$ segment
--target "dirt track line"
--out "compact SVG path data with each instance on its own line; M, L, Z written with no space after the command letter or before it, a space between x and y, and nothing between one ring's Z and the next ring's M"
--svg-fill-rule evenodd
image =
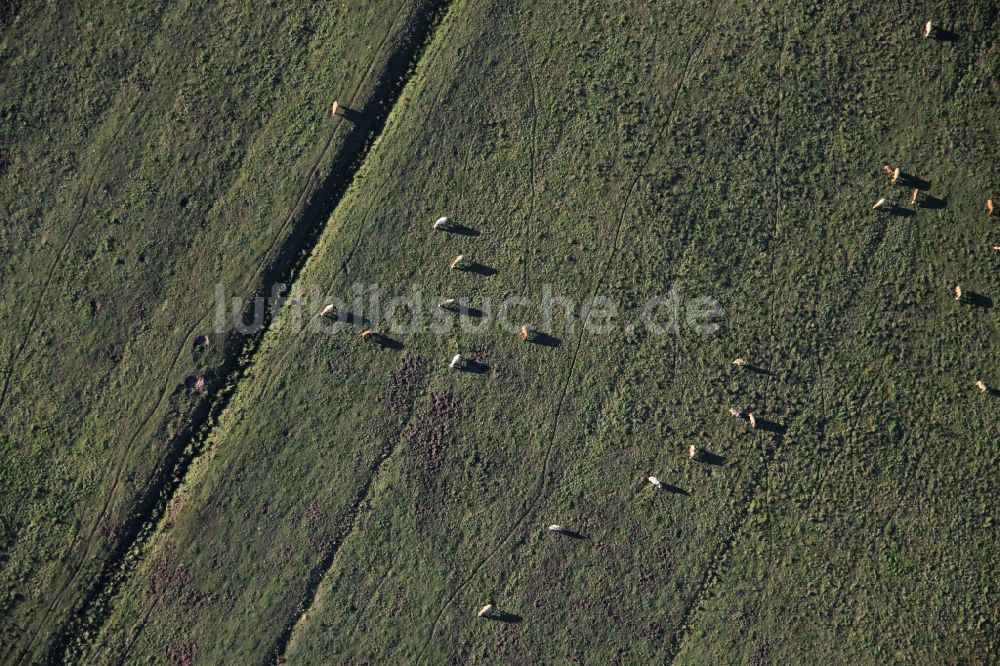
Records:
M522 293L526 292L529 279L529 267L530 233L536 205L536 168L538 99L536 86L529 59L526 45L523 39L518 40L522 47L522 55L532 95L531 102L531 126L529 164L529 175L530 197L529 208L525 223L523 257L524 261L523 268L523 280Z
M371 497L375 483L385 466L403 446L402 441L402 433L411 422L416 409L414 404L411 409L407 420L403 423L397 436L397 444L388 448L372 466L371 471L352 499L339 522L347 524L346 531L342 530L343 536L331 545L330 549L313 569L307 580L307 589L299 606L300 610L290 621L276 639L271 655L278 664L285 663L285 656L298 628L304 625L305 620L314 605L323 581L336 564L343 546L354 532L362 505Z
M511 539L519 527L532 512L547 486L546 481L552 453L564 402L574 375L586 328L582 324L577 343L557 405L541 472L533 485L537 489L530 497L526 509L511 527L495 548L490 551L473 569L471 573L456 586L435 617L428 636L417 655L418 662L422 657L433 639L444 613L458 595L472 580L487 562L491 560ZM626 191L626 195L616 225L612 249L592 292L596 296L606 279L608 273L617 256L621 232L631 199L652 156L652 152L641 163ZM667 121L654 143L658 144L673 124L678 100L689 74L691 63L705 41L703 36L689 54L675 91ZM719 0L717 0L711 23L714 23L714 15L718 12Z
M48 271L38 299L31 315L27 329L20 346L12 351L8 364L8 372L0 396L0 428L6 425L5 412L2 408L5 403L11 379L15 371L15 365L29 344L41 306L57 271L77 231L81 227L88 202L93 195L102 167L124 129L126 120L133 115L143 96L137 95L132 104L127 110L121 125L113 133L109 143L110 147L102 152L93 170L93 174L81 200L78 213L63 244L57 253ZM15 659L15 663L20 663L33 647L40 633L39 628L43 625L72 580L72 576L62 587L40 622L34 623L30 632L31 637L27 646ZM157 30L162 30L166 12L160 14L160 24ZM69 550L73 550L79 542L79 536L72 543ZM145 63L140 63L133 70L134 74ZM134 77L129 77L126 81L127 86ZM74 571L73 578L82 564Z
M341 263L341 274L348 275L350 262L362 245L363 241L368 237L367 234L369 227L368 223L371 219L371 209L369 209L369 214L366 216L361 228L359 235ZM424 121L421 125L421 132L425 128L429 118L431 117L438 104L442 90L440 87L435 94L430 106L425 115Z
M106 496L99 515L85 538L86 544L82 555L70 576L60 589L55 599L47 611L45 621L51 615L65 591L74 581L88 558L95 538L100 527L107 517L110 509L111 503L121 483L127 463L138 437L147 427L154 415L158 412L164 401L170 394L175 383L167 379L167 386L154 407L147 415L130 439L126 446L122 456L115 468L115 481ZM172 376L178 360L187 347L187 342L193 332L201 322L198 323L185 335L171 364L168 376ZM71 549L80 541L78 537Z
M747 495L746 508L728 535L722 539L703 574L690 600L684 607L677 629L671 637L666 662L671 666L675 664L683 644L690 632L702 603L709 593L713 582L719 579L721 570L736 540L745 527L750 518L749 506L753 502L769 472L770 465L776 457L781 443L780 439L774 446L769 457L765 454L764 464L756 479L752 479ZM781 206L780 172L778 168L778 137L783 107L784 95L779 91L772 145L772 171L777 182L775 188L773 222L771 238L772 242L777 237ZM778 63L778 81L783 78L785 63L784 59L787 43L787 31L783 31L783 40ZM774 345L775 299L771 299L768 328ZM766 395L774 374L768 374L764 385L765 405ZM773 365L775 358L773 347L769 351L768 364ZM772 282L776 272L774 259L772 254L771 268Z
M349 264L352 258L361 247L364 241L368 236L369 223L372 217L370 207L368 212L363 219L360 227L358 236L341 262L340 276L345 277L349 275ZM442 90L438 88L427 111L423 115L424 119L421 124L422 131L431 117L438 104ZM296 334L296 340L300 339L309 326L309 322L319 319L321 315L317 312L310 319ZM278 360L285 360L293 351L293 345L289 344ZM446 15L449 10L439 10L442 17ZM432 64L435 53L431 54L429 58ZM388 114L385 122L388 123Z
M56 254L48 270L40 293L37 299L20 345L16 345L11 351L7 364L8 370L0 394L0 428L6 426L6 413L3 409L8 393L10 382L15 373L15 365L30 342L41 307L59 266L63 263L66 253L82 223L87 205L93 194L102 168L109 154L113 152L124 126L124 122L113 135L109 147L102 152L93 168L91 178L84 191L76 217L65 240ZM133 115L142 98L140 93L135 99L124 115L126 119ZM134 76L124 80L126 86L130 84ZM142 62L132 71L137 73ZM163 23L163 14L161 14L160 29Z
M315 160L306 173L306 182L300 191L299 195L283 221L273 241L259 257L258 266L263 265L265 258L270 255L287 228L303 208L306 201L316 188L313 185L312 178L317 168L326 158L332 143L337 134L337 130L344 121L343 116L336 116L334 125L330 131L327 139ZM377 56L387 41L404 9L409 5L409 0L402 0L392 20L388 29L373 52ZM362 85L369 77L378 59L377 57L371 59L363 75L358 80L349 98L353 107L356 103L356 97Z

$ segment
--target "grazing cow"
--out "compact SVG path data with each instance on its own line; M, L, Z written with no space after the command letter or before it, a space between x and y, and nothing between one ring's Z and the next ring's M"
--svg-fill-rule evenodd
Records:
M879 212L887 212L892 209L892 206L885 198L881 198L873 204L872 210Z
M757 422L756 418L752 412L749 412L747 416L748 416L748 420L750 424L751 428L756 429L757 427Z
M449 298L444 300L439 303L437 307L443 309L450 310L454 309L457 305L457 301L453 298Z
M562 533L566 531L564 527L558 524L551 524L548 528L548 530L554 532L558 533Z
M954 297L956 301L961 301L963 297L962 289L960 285L956 285L953 290Z
M464 360L461 354L455 354L450 363L450 368L458 368L463 364Z
M461 269L467 267L471 262L463 255L458 255L453 261L450 266L451 269Z
M365 329L360 335L361 339L367 342L376 340L376 335L374 331L370 329Z
M662 488L662 484L660 480L656 477L654 476L650 476L649 478L648 476L648 481L657 488L660 489Z
M982 381L980 380L976 382L976 387L979 389L980 393L984 394L988 392L990 388Z
M337 307L333 304L327 304L321 312L321 316L325 317L334 318L337 316Z
M745 367L749 365L749 362L742 358L737 358L731 363L739 367Z
M522 341L527 342L534 338L534 333L527 325L523 325L520 330L519 336Z
M985 208L989 216L993 216L995 208L992 199L987 199L986 201Z
M487 618L491 616L493 612L494 608L492 604L487 604L480 609L476 615L480 618Z
M915 187L912 191L910 201L911 205L915 205L918 201L920 194L920 190Z
M889 163L884 163L882 167L883 172L887 174L887 175L891 177L893 175L895 168L888 164Z
M437 230L442 229L446 229L449 224L449 218L445 216L442 216L435 221L433 225L433 229Z

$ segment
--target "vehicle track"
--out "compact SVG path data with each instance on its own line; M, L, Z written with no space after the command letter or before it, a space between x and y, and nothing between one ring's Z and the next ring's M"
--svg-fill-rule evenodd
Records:
M684 606L677 628L671 636L665 661L672 666L676 661L681 648L691 629L697 612L702 602L710 592L712 583L720 578L719 573L726 560L734 542L750 518L749 508L756 496L780 447L780 440L771 448L769 456L765 447L765 459L761 470L751 483L747 494L745 508L728 535L721 540L688 603ZM777 236L782 206L780 170L778 166L778 137L781 124L784 96L779 89L772 139L772 172L775 179L774 194L773 221L771 239L773 243ZM775 360L774 346L775 299L771 298L768 328L771 334L768 357L768 363L772 366ZM777 68L779 82L784 76L787 41L787 29L782 29L783 39ZM764 384L765 407L767 391L773 378L773 368L769 368L772 372L768 374ZM776 269L773 250L768 249L772 252L771 267L772 286L775 283Z
M105 150L101 154L92 169L92 176L86 186L75 218L64 241L57 252L46 273L42 288L37 297L20 344L13 347L6 366L8 369L0 393L0 430L7 425L7 411L3 410L8 394L11 380L15 373L17 363L29 344L43 303L59 267L63 264L66 254L78 230L81 226L88 203L94 193L101 170L108 157L117 147L126 123L122 122ZM131 118L142 99L142 94L137 94L134 101L124 114L125 119ZM124 80L124 85L129 87L145 62L136 65L130 77ZM157 28L157 36L162 31L165 9L160 15L160 22ZM157 69L151 73L155 76Z
M365 239L369 237L369 224L372 218L372 212L369 208L361 223L357 238L341 262L340 271L341 277L349 277L349 265L352 258L361 247ZM443 88L439 87L436 92L427 111L423 113L423 120L420 128L425 128L438 104ZM296 334L295 339L299 340L308 329L309 323L321 317L320 313L316 312L310 319ZM289 343L278 358L279 362L285 360L294 350L294 345ZM450 9L442 11L439 7L438 11L442 17L447 14ZM428 67L436 54L430 54L429 59Z
M530 236L536 203L536 170L538 99L537 90L525 41L523 37L517 40L522 48L522 56L531 91L531 118L529 164L529 178L530 194L529 209L525 221L523 253L523 273L522 294L526 293L529 282L530 250L531 240Z
M10 381L15 373L17 362L30 342L41 307L59 267L63 263L66 253L82 223L88 202L93 195L101 170L109 155L117 145L129 118L133 116L141 100L142 95L137 95L132 104L127 108L122 121L109 143L110 147L102 152L93 170L91 178L85 189L77 214L63 243L49 267L39 296L29 318L28 326L20 345L12 349L8 364L8 371L0 395L0 428L5 427L7 410L2 410L8 394ZM28 644L14 659L14 663L20 663L31 650L40 634L39 630L59 601L81 565L77 565L72 577L61 586L54 600L39 620L33 623L29 632L30 638ZM136 64L130 77L125 81L128 86L146 62ZM157 36L162 32L166 11L160 14ZM73 552L80 540L78 534L70 545L69 552ZM157 73L160 63L154 63L153 76Z
M282 229L288 226L289 221L297 219L295 213L300 211L308 206L304 205L313 189L307 184L304 189L297 198L295 205L283 223ZM438 3L430 2L425 2L415 9L415 14L422 15L427 21L425 28L429 27L430 22L434 15L439 11L438 7ZM139 624L137 630L133 635L126 647L126 653L131 649L142 630L155 608L159 602L160 598L159 596L147 610ZM384 45L389 37L394 31L400 17L409 4L408 2L404 1L400 5L389 29L383 37L380 46ZM358 81L350 98L352 101L356 100L358 92L363 84L371 75L377 61L377 59L373 59L369 64L363 78ZM325 145L323 150L311 168L309 173L313 173L318 165L323 163L324 157L329 151L337 127L335 127ZM186 348L186 341L193 333L200 326L208 319L210 315L205 315L189 332L185 339L181 352ZM239 376L243 376L252 362L252 358L246 366L238 371ZM423 39L416 39L414 45L414 49L418 48L423 42ZM266 260L258 265L258 270L267 264ZM207 438L207 433L201 433L201 439ZM173 493L166 497L164 501L168 502ZM317 241L321 234L316 234L315 238ZM223 405L217 412L221 412L225 405ZM254 346L255 350L259 345L260 341ZM268 257L268 252L261 256ZM300 264L295 270L299 270L301 266ZM169 389L164 395L169 395ZM276 243L272 243L272 249ZM368 479L370 484L372 479ZM328 214L325 219L329 218Z
M127 655L131 650L138 637L141 633L153 612L158 606L162 598L162 595L157 597L154 601L147 609L142 619L137 625L137 629L136 629L127 643L124 654ZM389 29L380 44L384 45L385 42L392 30L402 11L405 7L407 3L403 2L394 19ZM362 233L359 237L358 241L352 249L350 255L357 249L365 235ZM352 103L356 98L357 92L360 88L362 80L356 87L351 97ZM291 352L293 345L288 345L287 349L290 350L283 353L280 358L283 359L287 357ZM322 157L316 161L310 171L311 172L315 169L318 164L322 163ZM369 75L373 67L371 63L366 71L366 77ZM330 144L330 143L329 139L324 148L324 153ZM437 96L435 96L435 100L432 104L432 109L436 104ZM301 337L302 331L306 330L304 326L298 333ZM338 545L338 549L340 544L348 538L345 536ZM299 197L299 203L297 206L301 205L302 197ZM433 10L430 14L434 11L441 11L439 10ZM291 216L285 218L289 220ZM440 93L439 89L438 96Z

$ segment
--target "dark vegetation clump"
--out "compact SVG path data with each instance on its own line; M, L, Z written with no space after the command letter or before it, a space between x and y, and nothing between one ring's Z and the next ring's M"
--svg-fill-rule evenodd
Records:
M194 580L194 573L190 567L180 564L176 544L169 541L164 548L164 551L156 561L150 576L150 587L154 593L161 594L169 590L179 594L186 591L187 586Z
M430 404L426 412L416 415L410 425L404 430L403 435L413 451L419 456L424 471L432 476L438 473L441 469L446 446L454 424L461 415L460 403L452 393L431 394Z
M166 655L168 662L173 666L192 666L196 663L196 659L198 652L198 646L196 642L192 641L188 641L178 646L167 648Z
M140 72L136 75L135 80L136 84L142 92L148 92L151 88L152 82L148 75L143 72Z
M418 391L420 387L426 363L422 358L415 356L408 356L403 359L401 367L390 378L389 386L377 400L381 403L387 405L390 410L396 413L406 413L411 410Z
M305 514L307 522L311 530L316 528L327 518L327 513L322 503L318 500L314 499L308 504Z
M767 664L771 663L769 658L770 652L770 645L766 642L762 642L757 648L751 657L750 662L751 666L764 666Z

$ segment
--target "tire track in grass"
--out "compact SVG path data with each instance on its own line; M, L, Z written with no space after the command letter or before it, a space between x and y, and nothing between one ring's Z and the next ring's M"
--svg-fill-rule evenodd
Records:
M328 161L330 148L337 134L337 130L344 121L344 116L336 116L334 125L330 131L327 139L317 157L306 173L306 182L303 186L294 204L290 209L270 246L259 256L258 265L263 267L264 259L271 254L288 227L306 206L307 201L319 188L312 187L312 179L321 163ZM387 42L402 13L410 4L410 0L401 0L400 5L393 17L388 29L373 52L376 57L371 59L363 75L358 80L348 99L351 99L351 109L357 102L357 96L364 82L368 80L378 60L377 56Z
M100 155L92 170L92 175L84 190L76 216L63 243L57 252L45 274L45 278L28 321L28 325L20 343L13 346L7 362L7 371L0 394L0 429L7 425L7 412L3 410L9 390L11 380L15 373L17 363L29 344L43 303L58 269L63 263L67 252L78 230L81 226L88 203L94 193L101 170L108 157L117 147L126 123L122 122L118 129L114 131L106 149ZM144 96L137 94L131 106L125 111L124 118L131 118ZM123 81L127 91L145 63L144 60L133 68L133 75ZM166 11L160 13L160 20L156 30L158 36L162 32ZM111 106L104 112L105 116L112 110ZM154 77L158 70L152 72Z
M828 459L819 463L812 485L813 490L802 512L798 525L802 525L807 520L817 499L825 494L823 489L829 479L828 473L838 456L834 454ZM829 417L825 387L825 378L817 334L817 343L814 349L815 363L819 384L820 411L822 420L817 434L820 444L826 444L826 427ZM917 227L909 226L906 229L910 238L906 245L910 248L909 259L911 265L915 265L918 259L917 254L918 240ZM871 255L875 249L884 243L888 230L885 225L879 225L875 239L869 242L866 253ZM860 575L860 567L867 558L858 558L845 578L847 589ZM872 543L876 543L884 539L886 526L889 525L896 512L894 509L882 522L882 529ZM857 412L862 413L874 390L861 397ZM852 630L856 625L859 611L856 609L852 619ZM885 364L889 358L883 358L880 368L880 373L885 374ZM919 451L913 463L914 470L919 465L920 455ZM872 548L875 553L879 548ZM950 125L945 128L950 129Z
M360 508L370 498L375 482L395 452L402 448L402 442L398 440L396 445L388 450L373 466L369 475L350 504L345 518L349 524L341 539L337 541L319 564L311 571L307 581L307 588L299 612L280 634L272 654L278 663L285 663L287 652L295 635L296 629L301 626L316 602L320 586L326 577L336 564L343 545L352 535L355 529ZM438 36L433 25L427 25L427 33L422 40L425 47L429 47ZM439 17L446 17L452 8L452 0L446 0L435 11ZM363 240L367 235L362 233L341 266L346 267L351 258L360 247ZM406 420L401 427L399 434L400 439L412 420L415 409L416 397ZM432 102L431 110L436 107L443 88L439 88ZM425 127L431 112L424 115L421 125Z
M320 573L310 573L311 587L308 600L301 605L302 610L279 640L274 656L281 662L295 639L296 631L302 624L316 602L322 582L336 564L342 547L352 535L356 524L360 506L368 500L374 482L386 464L393 456L394 450L383 457L373 468L372 475L365 481L363 490L351 504L347 514L350 518L350 526L342 538L336 543L327 560L319 567ZM350 261L368 236L365 232L372 217L369 213L363 222L361 232L341 263L341 273L345 276L349 275L348 268ZM423 115L421 126L423 131L437 106L444 88L442 85L435 92L428 109ZM440 12L441 16L446 16L452 9L450 5ZM291 352L291 344L288 349L280 358L285 359ZM296 332L296 338L300 338L307 326ZM439 51L434 51L430 56L429 66ZM409 421L401 429L401 433L409 425ZM316 314L311 320L320 316ZM384 577L378 587L385 581Z
M115 469L115 480L102 506L101 512L87 536L87 548L70 577L57 594L57 599L46 612L50 614L67 587L72 583L81 568L92 545L94 536L109 512L111 502L120 484L125 469L125 465L138 438L172 391L175 384L170 378L174 376L177 363L187 346L187 341L205 322L212 315L206 314L188 330L170 364L165 387L158 400L129 440ZM289 226L303 208L305 202L314 189L310 180L316 169L328 156L329 149L343 120L339 115L320 153L307 171L306 182L275 235L271 243L253 262L256 268L249 281L243 285L245 291L256 281L255 277L265 272L268 258L273 257L275 248ZM44 295L53 276L55 265L60 262L82 217L88 198L92 194L101 167L108 153L106 150L99 161L81 206L77 221L54 263L42 291ZM402 11L409 3L403 0L388 30L374 51L377 55L385 44ZM362 84L369 76L378 58L373 58L349 97L353 102ZM40 306L40 300L29 326L29 337ZM138 97L126 117L132 115L140 101ZM0 407L2 407L8 381L0 398ZM70 547L71 552L79 542L78 537ZM13 360L8 378L13 372ZM27 344L27 335L23 346Z
M355 171L347 159L335 164L329 179L317 188L313 187L312 175L320 164L329 159L329 152L343 119L339 116L323 148L309 170L306 181L294 205L286 216L275 239L257 261L257 271L253 275L258 276L268 272L267 266L271 265L271 272L290 271L293 282L305 260L296 259L296 247L313 246L322 233L305 234L307 238L303 239L294 234L279 248L278 241L290 224L298 220L312 219L310 208L322 204L322 195L329 194L334 198L339 190L341 195L347 188L336 186L343 181L349 183ZM112 501L124 475L126 464L136 441L165 400L172 392L176 382L170 381L177 363L187 346L187 339L211 317L210 313L204 316L189 330L173 360L165 389L156 405L133 435L115 469L115 481L104 502L100 516L87 535L87 546L70 579L65 582L47 613L51 614L61 597L83 567L101 524L107 517ZM234 345L237 350L236 356L247 356L247 360L234 362L238 367L230 372L221 373L217 384L221 385L227 380L242 377L249 368L269 322L265 322L257 336L245 345ZM408 60L424 41L418 38L403 44L409 46L410 52L405 46L390 57L386 72L390 72L394 59L402 55ZM375 51L377 55L393 33L399 18L410 4L407 0L403 0L390 25ZM377 57L370 61L363 77L358 80L350 97L352 104L365 81L370 77L378 61ZM436 12L439 3L427 2L416 7L415 13L429 21ZM190 441L208 434L199 432L209 418L203 418L201 423L189 431L179 447L182 451ZM392 94L402 87L392 85L390 77L385 85L376 87L373 98ZM89 599L76 615L82 615L105 591L98 589L88 595ZM228 403L228 395L218 404L207 405L207 413L218 416ZM115 561L101 573L101 580L106 583L122 563ZM366 131L378 132L388 113L377 117ZM138 537L134 537L126 547L120 545L117 560L131 549ZM158 502L165 505L180 482L173 481L171 491ZM281 255L286 255L291 267L282 268ZM154 481L150 487L154 492L164 483ZM361 153L362 160L368 146L362 142ZM246 289L257 280L252 278L244 285ZM335 198L329 207L334 207L339 198ZM175 466L167 465L166 469L172 472ZM184 465L185 471L191 460L186 460ZM58 642L62 643L69 638L64 637ZM80 542L78 538L73 547ZM328 214L322 219L328 219Z
M349 265L352 258L361 247L365 239L370 238L368 233L372 216L372 209L370 206L361 223L358 236L341 262L339 274L344 277L350 276ZM438 104L443 87L439 87L435 93L427 110L422 114L421 131L424 130ZM321 314L317 311L309 319L294 335L294 341L298 341L309 329L311 323L321 318ZM450 5L446 9L439 3L434 13L443 19L451 10ZM294 344L288 344L277 360L284 361L294 350ZM433 63L433 59L437 54L436 50L428 56L427 68ZM345 197L348 188L343 191ZM426 39L428 44L432 40Z
M526 292L529 280L530 250L530 233L536 205L536 170L538 95L525 40L522 38L517 40L521 46L525 69L531 90L531 120L529 156L529 177L530 195L529 208L525 224L523 254L523 279L522 294Z
M133 102L120 117L123 119L116 130L112 131L107 150L103 151L93 169L91 178L84 191L77 214L63 243L49 267L40 293L30 316L27 329L19 345L14 347L8 360L8 371L3 386L0 390L0 428L5 427L7 423L6 416L7 412L3 409L9 390L10 381L15 373L17 363L30 342L41 306L75 236L77 231L82 225L88 202L94 194L102 168L128 125L127 120L133 116L142 99L142 94L137 94ZM77 566L70 580L67 580L57 593L56 598L45 612L44 616L30 626L28 644L14 659L14 663L20 663L34 646L40 634L40 630L81 566ZM130 85L136 74L146 64L144 60L133 68L133 75L125 80L125 86ZM158 38L161 35L166 18L166 10L159 15L159 23L156 29ZM80 541L78 533L68 550L72 552ZM160 63L154 63L153 76L157 75ZM105 113L111 111L111 106Z
M586 321L581 326L576 345L556 407L541 470L534 483L525 509L494 548L472 569L471 573L456 585L434 618L428 635L417 655L417 661L421 660L433 639L444 614L458 595L478 574L482 569L514 536L518 529L531 514L547 487L548 471L564 403L575 372L585 333ZM622 207L616 222L611 251L592 291L592 296L598 294L606 279L609 271L617 256L621 232L632 197L653 154L651 153L641 161L636 174L628 185ZM666 122L654 142L657 146L674 124L678 99L690 72L690 68L695 56L704 45L706 32L702 32L702 36L691 50L686 60L671 103L671 109ZM721 0L715 1L709 26L715 22Z
M710 591L712 584L721 577L720 570L731 551L732 545L751 517L749 508L756 497L762 483L768 475L770 466L777 454L781 444L780 439L769 451L764 450L764 463L756 478L751 479L747 495L745 508L728 535L721 540L701 577L689 602L684 606L677 629L671 636L665 661L672 666L676 661L684 641L690 633L697 612ZM785 95L779 90L772 140L772 173L775 179L771 241L772 245L777 237L782 207L780 171L778 167L778 142ZM773 345L775 339L774 330L776 299L772 298L767 329L771 334L768 363L771 367L764 386L765 399L773 377L773 366L775 359ZM777 68L779 82L784 79L787 30L782 29L783 39ZM771 268L771 283L775 285L776 263L772 253Z
M369 475L355 494L341 520L346 525L341 531L342 537L335 542L317 565L311 570L307 580L308 588L299 606L299 611L286 626L276 640L271 654L276 664L286 663L286 654L296 634L296 630L302 627L317 598L321 584L330 570L336 565L343 546L350 538L354 532L362 506L368 501L376 481L387 464L403 446L402 433L411 423L415 408L411 408L409 416L402 426L395 446L389 447L371 467Z

